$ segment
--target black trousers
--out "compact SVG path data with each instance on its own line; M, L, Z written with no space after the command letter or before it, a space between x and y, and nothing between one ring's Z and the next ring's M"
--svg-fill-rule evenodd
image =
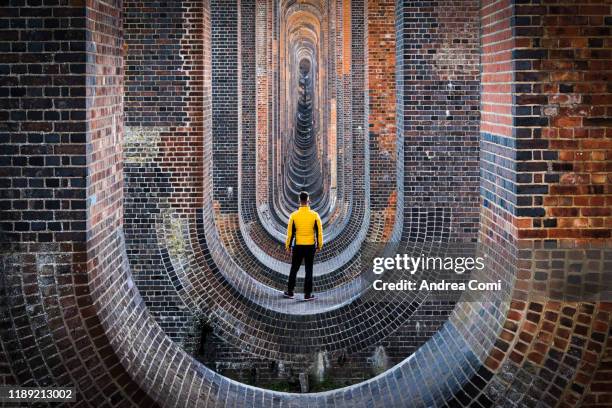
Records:
M301 265L303 259L305 264L305 270L304 293L306 297L312 294L313 282L313 263L316 245L294 245L292 252L292 260L288 283L288 293L293 294L296 282L297 273Z

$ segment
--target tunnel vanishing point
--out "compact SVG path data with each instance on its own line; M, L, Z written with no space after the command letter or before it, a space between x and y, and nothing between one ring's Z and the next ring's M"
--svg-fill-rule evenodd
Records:
M131 0L6 0L0 9L0 385L75 387L78 406L109 407L608 407L612 406L612 260L611 128L612 12L608 0L277 0L178 0L139 2ZM504 290L444 302L422 295L371 294L365 283L372 271L368 258L390 246L420 254L469 248L487 258L486 278L504 283ZM315 303L282 300L290 260L282 246L287 221L300 190L308 190L324 224L326 244L315 261ZM269 384L294 376L311 392L276 389ZM336 386L316 389L336 378Z

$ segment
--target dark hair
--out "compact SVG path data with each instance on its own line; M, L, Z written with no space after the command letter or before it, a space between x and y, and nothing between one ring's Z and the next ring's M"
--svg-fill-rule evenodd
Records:
M301 191L299 195L299 199L301 203L307 203L307 202L309 198L309 194L305 191Z

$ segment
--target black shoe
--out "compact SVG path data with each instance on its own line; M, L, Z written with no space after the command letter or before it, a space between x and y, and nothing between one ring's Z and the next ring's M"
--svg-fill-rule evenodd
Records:
M315 295L311 295L313 294L309 295L305 295L304 298L305 301L311 301L315 300Z
M285 292L283 294L284 299L285 298L292 299L294 298L294 294L293 293Z

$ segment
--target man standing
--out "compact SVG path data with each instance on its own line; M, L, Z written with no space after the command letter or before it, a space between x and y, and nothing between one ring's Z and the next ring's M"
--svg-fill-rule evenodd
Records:
M316 299L312 293L313 283L313 262L316 249L321 250L323 245L323 233L321 220L319 214L315 211L310 209L309 204L309 196L307 192L302 191L299 195L300 206L298 210L294 211L291 215L288 223L286 245L285 246L288 253L291 249L291 242L295 240L293 247L292 260L288 283L288 290L284 293L284 297L292 299L294 296L294 291L297 273L304 259L305 266L304 299L308 301Z

